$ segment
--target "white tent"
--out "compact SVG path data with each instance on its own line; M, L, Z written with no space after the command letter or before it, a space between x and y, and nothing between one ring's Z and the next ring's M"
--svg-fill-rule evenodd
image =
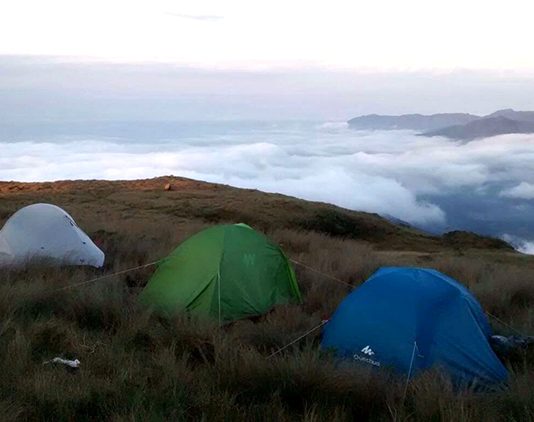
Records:
M0 232L0 266L14 266L23 264L32 259L43 260L54 264L67 265L87 265L101 268L104 262L104 254L76 224L70 215L60 208L54 205L41 203L27 206L19 210L9 218Z

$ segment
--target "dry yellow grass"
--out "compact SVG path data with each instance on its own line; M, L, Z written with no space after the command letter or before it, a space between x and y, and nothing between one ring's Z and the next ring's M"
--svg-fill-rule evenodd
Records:
M455 393L439 375L430 373L413 381L404 400L402 382L365 374L358 368L340 367L318 351L318 332L271 359L265 357L330 315L350 288L296 265L297 276L304 296L304 305L284 306L255 321L244 320L223 328L182 316L170 321L160 319L138 306L135 297L153 271L149 268L81 288L54 292L54 288L83 281L103 271L83 268L36 268L0 273L0 412L3 420L361 420L534 420L534 359L527 355L509 364L512 374L509 391L484 395L468 392ZM417 265L437 268L465 283L491 313L524 332L533 332L534 260L486 239L461 236L453 243L390 224L376 216L280 196L175 178L162 178L144 181L124 182L89 181L36 184L0 183L0 223L20 207L35 202L50 202L65 208L107 253L106 273L162 258L182 240L202 228L218 222L247 222L281 244L291 258L356 286L382 265ZM42 365L43 361L57 355L79 358L83 365L77 373ZM170 192L162 189L169 181L174 188ZM496 329L506 333L508 328L495 324Z

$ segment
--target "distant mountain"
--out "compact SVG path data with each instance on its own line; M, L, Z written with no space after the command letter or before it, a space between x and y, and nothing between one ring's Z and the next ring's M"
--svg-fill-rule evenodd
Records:
M498 117L490 117L484 118L462 125L457 125L451 126L437 130L423 133L420 135L429 137L438 136L446 137L451 139L468 141L471 140L506 134L521 134L534 133L534 119L531 121L523 121L515 120L505 117L500 116Z
M512 109L503 109L485 116L462 113L446 113L429 115L409 114L396 116L375 114L356 117L348 121L350 128L362 130L399 130L403 129L421 131L420 136L442 136L457 140L468 140L505 134L534 133L534 111L516 111Z
M449 126L456 125L465 124L481 118L478 116L462 113L445 113L441 114L426 115L416 114L409 114L397 116L379 115L374 114L361 116L349 120L348 123L351 128L363 130L394 130L405 129L425 131L435 130Z
M496 117L504 117L513 120L530 122L534 122L534 111L516 111L512 109L502 109L504 110L499 110L489 115L483 117L487 118Z

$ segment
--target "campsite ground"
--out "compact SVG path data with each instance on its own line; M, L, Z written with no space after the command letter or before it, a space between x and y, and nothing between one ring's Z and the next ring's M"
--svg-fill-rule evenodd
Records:
M154 269L148 268L77 288L57 291L61 287L156 260L170 252L179 242L205 226L223 222L246 222L280 243L291 258L356 286L380 266L402 264L435 267L468 285L488 312L521 331L532 334L534 323L534 258L516 253L499 241L458 233L441 238L429 236L407 227L393 225L377 216L282 196L177 178L162 178L133 182L83 181L29 184L0 181L0 225L19 207L37 202L51 202L66 209L108 255L104 271L79 268L37 268L0 273L0 414L3 420L199 420L421 420L534 420L534 356L517 356L510 364L510 388L497 393L454 392L438 374L427 374L410 383L405 397L403 382L364 373L360 369L335 366L330 358L318 352L318 331L277 356L266 360L267 355L327 318L350 289L302 267L295 266L305 302L301 305L283 306L256 320L244 320L219 329L214 323L189 320L183 316L171 321L158 318L136 304L135 297ZM81 360L81 369L74 373L41 362L59 355ZM494 323L495 330L512 335L508 327ZM163 190L165 183L171 183L173 190Z

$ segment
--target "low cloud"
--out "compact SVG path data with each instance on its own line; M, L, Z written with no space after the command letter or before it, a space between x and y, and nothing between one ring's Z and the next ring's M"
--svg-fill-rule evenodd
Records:
M112 135L108 138L86 135L65 141L65 137L29 141L4 143L0 163L0 179L34 181L80 178L130 179L170 174L286 194L312 200L334 203L347 208L389 215L433 231L439 231L447 227L450 217L441 204L462 194L477 203L487 199L501 198L501 204L491 206L501 218L507 198L497 194L509 186L534 185L534 135L508 135L466 143L461 143L439 138L425 138L408 131L382 132L358 132L350 130L342 123L332 122L326 124L282 123L248 127L233 123L215 125L177 126L158 132L158 138L137 139ZM465 219L471 214L474 221L492 217L489 210L482 215L466 206L453 203L448 209L461 211ZM125 124L124 128L113 127L119 133L140 133L141 129ZM514 207L519 216L530 212L527 203L526 207Z
M526 182L521 182L521 183L511 188L505 189L500 193L501 196L511 198L525 199L529 200L530 199L534 199L534 184Z
M528 241L519 237L506 234L502 236L502 239L506 241L516 248L516 250L525 254L534 255L534 241Z

